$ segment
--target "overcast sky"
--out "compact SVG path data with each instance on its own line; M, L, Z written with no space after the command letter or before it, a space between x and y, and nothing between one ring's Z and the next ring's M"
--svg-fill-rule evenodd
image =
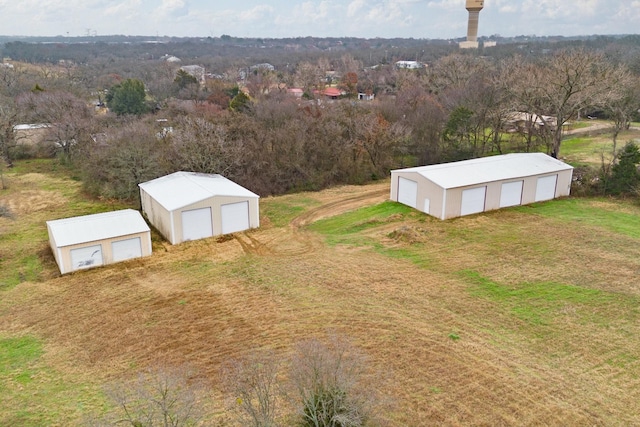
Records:
M0 35L55 36L115 35L221 36L278 38L298 36L384 38L456 38L466 36L467 13L464 0L172 0L0 0ZM637 34L640 17L640 0L485 0L485 5L480 15L479 36L549 35Z

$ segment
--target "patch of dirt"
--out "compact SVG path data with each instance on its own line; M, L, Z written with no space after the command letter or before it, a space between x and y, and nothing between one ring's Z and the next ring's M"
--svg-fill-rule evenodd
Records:
M324 203L320 206L309 210L295 218L291 223L291 227L295 229L299 229L304 226L324 218L338 215L352 210L382 202L389 199L388 182L365 187L367 191L361 191L355 194L348 193L343 195L339 193L332 198L332 201Z
M419 227L412 226L408 225L404 225L397 228L390 232L385 236L394 241L408 244L419 243L423 243L428 241L426 229Z

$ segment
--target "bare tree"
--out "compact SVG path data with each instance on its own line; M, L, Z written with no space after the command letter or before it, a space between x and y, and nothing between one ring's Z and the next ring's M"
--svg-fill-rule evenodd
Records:
M623 94L619 90L621 82L628 73L623 67L617 67L612 64L600 53L588 52L580 49L560 51L547 61L536 64L531 63L520 57L513 58L504 68L502 76L505 85L516 105L520 106L525 111L536 115L550 136L550 154L554 157L559 157L564 125L571 119L577 117L579 111L586 107L603 106L610 100L619 98Z
M176 169L185 169L190 171L208 173L215 173L227 176L232 175L240 165L242 145L230 135L224 125L212 122L202 118L185 117L178 120L171 136L171 141L173 153L173 164Z
M166 141L157 136L156 128L141 120L134 120L115 124L113 129L106 129L106 137L104 143L95 143L84 152L85 157L80 165L84 176L83 182L86 189L94 194L109 198L126 199L135 199L139 197L138 184L157 177L169 171Z
M612 138L613 144L612 153L612 157L617 156L617 139L621 131L629 128L632 117L638 110L640 106L640 79L630 73L625 73L618 82L619 86L616 89L620 95L607 98L604 103L604 109L608 114L612 122Z
M362 380L365 367L365 357L358 349L342 338L335 336L326 344L314 338L298 343L292 361L290 378L297 393L298 409L300 425L318 427L341 427L366 425L371 418L374 400L372 396L366 393Z
M111 385L107 390L107 394L117 407L116 413L107 415L108 421L118 425L129 425L133 427L184 427L200 425L203 415L200 399L205 395L205 389L201 381L197 380L193 371L184 366L179 368L163 367L149 370L139 374L136 380Z
M17 113L9 98L7 100L0 98L0 168L5 165L12 166L12 157L11 152L15 145L14 131L13 130L17 120Z
M278 398L280 393L277 378L280 365L276 356L273 352L256 352L246 357L231 361L224 365L221 372L222 380L225 389L231 395L230 410L235 413L238 421L242 426L265 427L276 427L277 408Z
M35 123L48 123L48 140L54 145L55 149L60 151L66 156L70 156L75 145L89 141L91 131L93 114L87 103L83 100L67 92L30 92L22 95L17 99L17 104L22 113L23 118L28 122Z
M311 94L313 90L321 88L323 81L323 76L319 67L316 65L309 62L302 62L297 65L295 76L295 84L302 88L306 94Z

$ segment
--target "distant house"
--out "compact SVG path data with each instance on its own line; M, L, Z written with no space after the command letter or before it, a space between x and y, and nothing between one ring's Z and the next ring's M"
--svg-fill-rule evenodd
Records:
M83 216L54 220L46 222L49 236L49 243L61 273L65 274L78 270L90 268L150 255L152 251L150 233L150 229L138 211L130 209L116 211Z
M572 178L573 167L542 153L514 153L449 163L395 170L391 171L391 200L405 204L442 220L507 207L548 200L569 195Z
M302 97L304 93L303 89L299 88L289 88L286 93L297 98L301 98Z
M420 62L416 61L397 61L395 64L396 68L401 69L417 69L424 68L424 64Z
M195 77L200 84L203 85L205 84L206 74L205 68L201 66L197 65L188 65L184 66L181 66L180 69L194 77Z
M275 67L271 64L267 63L259 63L261 64L256 64L250 67L250 71L262 70L267 71L275 71Z
M181 61L181 59L175 56L169 55L165 55L161 58L165 61L171 63L180 63Z
M33 146L45 141L51 127L51 125L47 123L40 123L38 124L18 124L13 127L14 139L17 144L21 144Z
M526 112L512 112L507 115L505 126L507 131L512 132L528 133L532 130L541 130L545 128L551 131L555 130L557 127L557 118L552 116L542 115ZM568 121L563 126L569 126Z
M361 100L366 101L370 101L374 100L375 96L373 93L358 93L358 99Z
M188 172L176 172L172 174L139 184L143 212L148 219L171 244L236 232L259 227L259 196L245 188L220 175Z
M315 91L316 94L319 95L325 96L326 98L333 99L337 99L342 96L345 95L345 92L337 88L333 87L328 87L321 91Z

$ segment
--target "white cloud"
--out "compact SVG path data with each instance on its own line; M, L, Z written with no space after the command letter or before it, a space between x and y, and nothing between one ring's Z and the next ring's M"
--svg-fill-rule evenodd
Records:
M347 16L350 17L354 17L358 16L360 12L364 7L367 1L363 0L355 0L351 2L350 2L347 8Z
M616 7L610 2L605 5L602 0L525 0L523 4L523 11L526 13L532 13L538 16L545 16L552 19L563 18L570 18L595 16L602 9L606 7L611 9Z
M465 5L465 0L439 0L435 1L427 1L427 7L429 8L449 10L463 10Z
M137 15L139 7L141 6L141 0L128 0L115 3L117 2L112 2L114 4L104 9L102 13L107 16L123 17L125 18L132 15Z
M250 9L243 11L238 14L239 19L244 22L257 22L265 20L270 18L275 11L273 7L266 5L259 5Z
M189 3L185 0L162 0L162 4L158 8L155 13L159 16L173 17L184 16L189 14Z
M519 11L519 7L520 5L515 2L511 0L487 0L485 3L485 7L488 11L493 9L497 10L501 13L515 13Z

